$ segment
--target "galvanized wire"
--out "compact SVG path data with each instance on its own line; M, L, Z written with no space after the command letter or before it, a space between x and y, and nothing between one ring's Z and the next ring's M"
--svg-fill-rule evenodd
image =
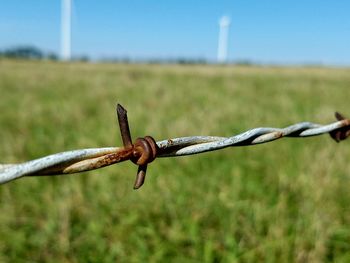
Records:
M339 121L326 125L317 124L309 122L298 123L284 128L275 128L265 127L255 128L231 137L197 136L183 137L164 140L156 142L158 147L156 157L173 157L197 154L205 152L218 150L229 147L238 146L246 146L270 142L285 137L296 137L300 138L314 136L329 133L334 140L338 141L343 140L350 135L350 120L343 117L339 114L335 114ZM107 148L97 148L76 150L58 153L20 164L0 164L0 184L8 182L24 176L43 175L58 175L82 172L99 168L127 160L132 160L132 149L125 147L109 147Z

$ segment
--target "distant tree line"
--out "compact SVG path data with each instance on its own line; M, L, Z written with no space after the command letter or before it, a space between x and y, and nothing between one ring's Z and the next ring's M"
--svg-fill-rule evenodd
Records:
M31 46L17 46L5 49L0 51L0 58L15 59L43 60L43 59L56 61L59 60L59 56L52 52L45 52L35 46ZM209 63L204 59L200 58L184 58L184 57L165 59L160 59L156 58L152 59L143 59L145 60L132 59L128 57L112 57L108 58L105 58L97 60L101 62L118 63L139 63L162 64L205 64ZM72 57L72 61L90 61L90 58L87 56L80 56L76 57Z
M2 50L0 50L0 58L15 59L19 59L38 60L51 60L55 61L59 60L59 56L53 52L45 52L38 48L34 46L15 46L17 47L13 47ZM89 58L86 56L78 56L80 57L75 57L71 60L78 61L89 61Z
M7 49L1 50L0 51L0 57L14 59L30 59L39 60L43 59L58 60L58 56L54 53L50 52L46 53L41 50L40 49L33 46L19 46L15 47L12 47Z
M96 61L102 62L115 63L121 63L126 64L131 63L166 64L178 64L187 65L200 64L202 65L216 63L213 61L209 61L204 58L189 58L185 57L171 58L164 58L142 59L132 59L128 57L110 57L106 58L100 59ZM17 46L6 49L0 51L0 58L15 59L45 60L51 60L55 61L59 60L59 56L53 52L45 52L38 48L34 46ZM238 60L236 62L231 61L227 64L232 64L248 66L257 64L249 60ZM72 58L72 61L81 61L85 62L91 59L87 56L78 56Z

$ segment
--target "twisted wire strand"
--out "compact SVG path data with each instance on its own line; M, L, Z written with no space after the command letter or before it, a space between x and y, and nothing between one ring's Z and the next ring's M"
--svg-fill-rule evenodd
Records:
M245 146L265 143L285 137L307 137L330 133L333 138L337 141L342 140L349 136L350 119L342 119L338 121L327 125L322 125L309 122L298 123L284 128L275 128L265 127L255 128L231 137L201 136L196 136L175 138L156 142L158 148L157 157L173 157L197 154L205 152L218 150L229 147L238 146ZM0 164L0 184L8 182L24 176L43 175L56 175L76 173L97 169L127 160L131 160L130 150L123 147L108 147L104 148L95 148L75 150L54 154L27 162L18 164ZM334 138L333 133L345 128L346 129L344 137L340 139Z
M165 157L189 155L205 152L217 150L228 147L235 146L244 146L265 143L284 137L306 137L315 136L331 132L349 125L349 123L344 120L325 125L322 125L309 122L298 123L284 128L275 128L265 127L255 128L231 137L220 137L202 136L184 137L161 141L157 143L161 149L166 150L160 157ZM177 149L168 153L166 153L172 148Z

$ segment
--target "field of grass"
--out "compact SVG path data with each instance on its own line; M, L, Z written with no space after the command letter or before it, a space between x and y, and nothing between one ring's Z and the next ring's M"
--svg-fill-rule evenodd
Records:
M0 262L350 262L350 140L337 144L327 135L304 139L289 138L253 147L236 147L199 155L178 158L158 159L149 166L145 185L138 192L132 189L137 168L130 161L83 174L55 177L35 177L25 178L0 186ZM350 117L350 69L192 66L94 64L0 61L0 163L15 163L62 151L89 147L120 146L121 141L115 115L115 108L117 101L127 108L133 138L150 134L157 140L183 136L198 135L229 136L259 126L282 127L301 121L327 123L335 121L333 114L337 110Z

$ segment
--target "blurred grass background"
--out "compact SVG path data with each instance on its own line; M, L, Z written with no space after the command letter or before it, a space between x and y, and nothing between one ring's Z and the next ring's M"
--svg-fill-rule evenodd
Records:
M350 187L349 141L337 144L326 135L304 139L286 139L252 147L240 147L188 157L159 159L150 165L145 185L138 192L132 189L137 167L129 162L82 174L61 177L25 178L0 186L0 262L350 262ZM349 116L350 69L214 66L142 65L27 62L0 60L0 163L19 162L62 151L91 147L118 146L122 144L116 121L115 108L117 101L127 108L133 138L149 134L158 140L182 136L199 135L229 136L259 126L282 127L301 121L327 123L335 121L333 114L337 110Z

